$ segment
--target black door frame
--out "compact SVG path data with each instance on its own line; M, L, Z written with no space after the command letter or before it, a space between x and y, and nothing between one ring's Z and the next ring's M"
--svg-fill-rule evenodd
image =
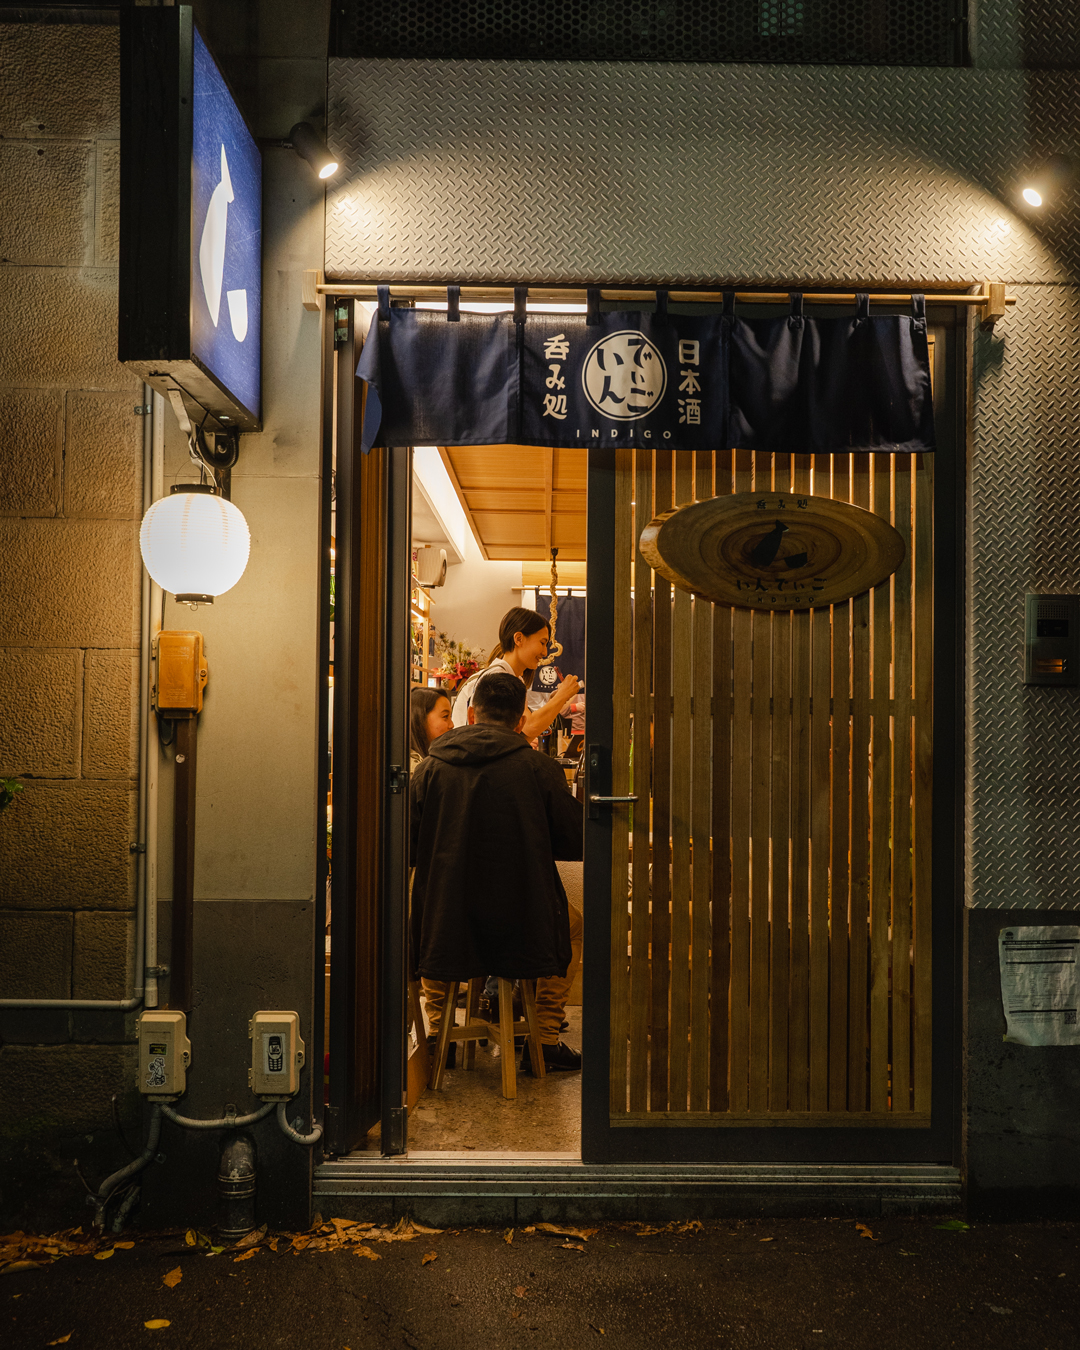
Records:
M928 1130L865 1128L611 1127L609 1120L609 1044L611 896L611 817L608 809L585 822L583 1033L581 1148L583 1162L955 1162L959 1156L963 866L963 626L965 453L972 317L928 299L932 326L943 334L935 364L938 447L935 457L935 583L933 877L933 1021L932 1124ZM381 1118L383 1154L399 1154L406 1148L407 960L407 891L410 451L398 449L387 454L382 520L388 546L384 579L384 657L379 670L386 696L380 755L385 789L379 895L377 1063L364 1091L357 1072L356 845L352 836L335 840L331 893L333 902L330 1063L327 1154L347 1153L373 1121ZM346 766L355 762L357 734L353 695L360 672L356 622L360 576L361 522L357 451L362 408L355 372L357 357L352 301L327 302L326 332L338 350L338 379L326 378L326 418L337 399L337 595L335 647L334 822L352 819L358 802ZM615 452L599 446L588 451L587 643L590 689L588 741L609 749L587 778L587 793L610 793L611 687L597 672L613 670Z
M943 336L935 351L935 409L937 425L934 483L935 541L934 602L934 745L932 843L932 1115L930 1128L789 1127L741 1128L737 1126L613 1127L609 1119L609 1054L612 814L603 806L585 824L583 1025L582 1160L587 1163L629 1162L955 1163L959 1157L963 880L963 628L965 435L970 321L953 306L934 306L929 295L930 325ZM611 673L621 654L614 652L611 616L614 612L615 451L598 446L589 450L588 493L586 661L589 691L588 742L601 748L598 764L587 777L586 794L611 793L610 749L613 742Z

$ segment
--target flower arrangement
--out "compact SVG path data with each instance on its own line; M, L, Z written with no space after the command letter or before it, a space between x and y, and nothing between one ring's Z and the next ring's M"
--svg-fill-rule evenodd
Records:
M474 674L486 663L484 654L477 652L443 632L437 632L434 637L434 649L440 668L439 673L448 687L455 688Z

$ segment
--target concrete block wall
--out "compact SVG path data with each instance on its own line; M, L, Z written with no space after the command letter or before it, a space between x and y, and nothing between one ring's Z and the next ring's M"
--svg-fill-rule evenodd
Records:
M116 361L119 153L119 31L114 25L0 24L0 492L0 777L18 777L24 789L0 818L0 998L122 999L132 992L136 818L142 420L142 385ZM78 1184L69 1161L76 1152L91 1176L119 1162L111 1098L130 1119L133 1113L133 1019L113 1012L7 1011L0 1013L0 1214L22 1214L43 1173L60 1180L56 1213L74 1221L69 1201Z

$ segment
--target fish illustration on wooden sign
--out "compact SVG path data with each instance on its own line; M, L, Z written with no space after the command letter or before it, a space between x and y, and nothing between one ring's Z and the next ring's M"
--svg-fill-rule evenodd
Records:
M718 604L774 610L818 607L839 603L882 583L901 565L907 552L904 539L888 520L858 506L824 497L776 492L731 494L681 505L654 518L643 530L638 546L647 564L676 586Z

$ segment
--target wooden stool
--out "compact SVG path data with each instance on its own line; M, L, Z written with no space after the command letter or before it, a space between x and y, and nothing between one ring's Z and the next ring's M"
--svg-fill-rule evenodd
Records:
M525 1035L534 1076L541 1079L546 1075L535 1006L535 985L533 981L521 981L525 1019L515 1022L513 1016L513 981L499 976L499 1022L495 1023L481 1020L478 1012L481 980L472 978L468 983L464 1026L455 1024L456 1002L460 982L448 982L445 1002L435 1049L430 1085L436 1091L441 1085L451 1041L463 1041L464 1067L471 1070L474 1066L476 1040L492 1039L501 1049L502 1093L505 1099L515 1099L517 1094L517 1072L514 1040L517 1035Z

